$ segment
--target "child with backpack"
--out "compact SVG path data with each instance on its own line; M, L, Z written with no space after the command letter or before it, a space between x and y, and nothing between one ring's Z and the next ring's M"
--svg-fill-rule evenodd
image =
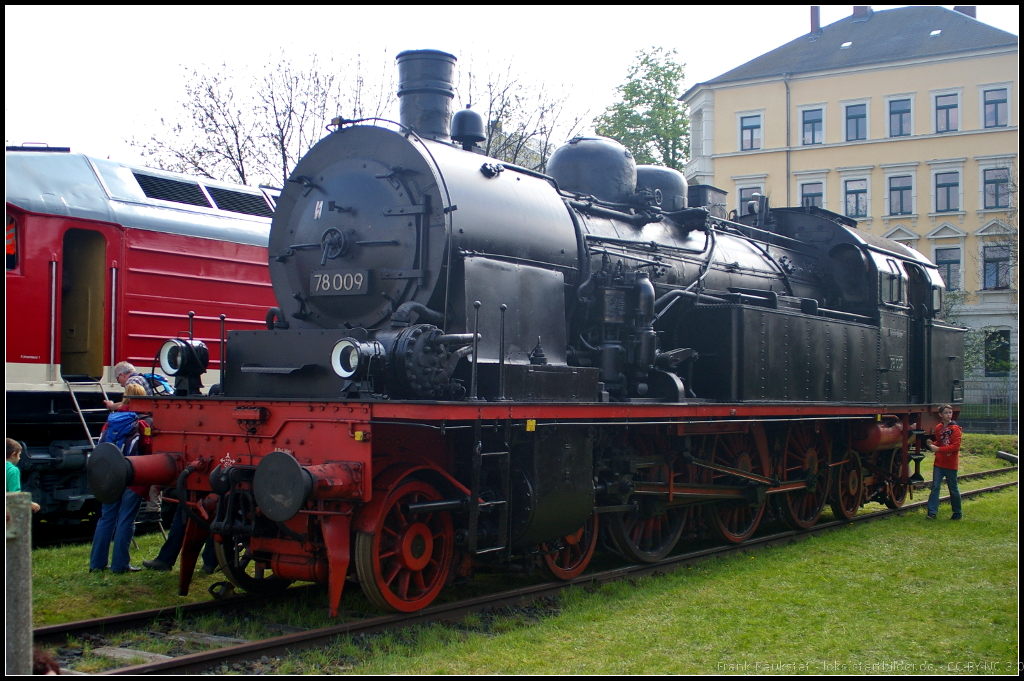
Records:
M90 561L90 572L106 569L111 542L113 538L113 556L110 566L113 573L137 572L142 569L130 564L129 547L134 534L135 520L142 502L142 495L146 492L145 488L128 487L120 499L110 504L103 504L100 518L96 526ZM125 394L119 410L110 415L101 433L99 442L109 442L119 447L126 456L138 455L140 444L144 445L149 425L138 418L137 414L128 410L131 396L146 396L145 390L141 385L129 384L125 386Z

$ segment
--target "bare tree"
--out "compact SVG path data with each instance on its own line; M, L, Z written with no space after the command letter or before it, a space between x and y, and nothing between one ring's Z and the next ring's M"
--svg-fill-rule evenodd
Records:
M299 67L283 53L257 76L237 77L224 65L218 69L186 69L185 97L181 103L180 118L160 119L160 129L146 141L130 140L131 144L160 168L246 184L263 183L281 187L301 157L325 134L325 125L338 114L354 120L384 118L395 105L395 65L386 58L380 74L367 74L360 54L344 69L330 59L325 63L314 56L306 67ZM486 120L485 150L487 155L543 172L555 144L574 135L586 115L572 116L567 110L567 95L555 95L546 85L526 85L514 75L510 64L504 71L491 74L480 82L471 67L462 72L459 100L475 107Z
M207 68L186 69L185 97L181 103L181 116L178 120L160 118L160 130L144 141L130 140L130 144L160 168L245 184L266 184L281 187L298 161L326 132L326 124L340 113L354 118L379 117L384 113L394 88L387 67L382 73L380 85L366 83L358 57L354 68L342 69L331 59L324 65L315 55L307 67L299 67L283 54L258 74L238 78L225 65L215 70Z
M272 184L282 186L296 163L323 135L325 123L338 113L341 106L340 85L331 61L323 71L315 56L307 69L297 69L282 54L276 66L269 68L257 84L255 95L256 126L260 143L257 150L261 170L272 176Z
M510 63L503 72L489 73L481 82L470 63L461 75L458 96L459 102L475 109L484 117L486 139L482 144L486 155L542 172L546 171L546 163L557 141L571 137L579 128L586 115L573 116L565 110L569 95L553 96L545 84L527 85L514 75Z
M159 167L168 170L247 184L258 174L258 137L256 116L248 96L236 96L233 77L224 65L219 73L186 69L185 98L181 103L182 117L178 122L169 122L165 117L160 119L161 130L146 141L130 140L129 143Z
M352 120L384 118L396 100L396 66L394 60L386 58L381 61L383 65L379 77L366 81L361 55L357 54L354 69L354 77L347 91L344 113L348 113Z

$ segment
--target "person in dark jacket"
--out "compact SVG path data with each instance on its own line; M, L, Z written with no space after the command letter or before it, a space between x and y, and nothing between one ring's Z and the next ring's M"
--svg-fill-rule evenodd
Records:
M187 523L187 519L180 500L166 539L157 556L151 560L145 560L141 563L147 570L162 571L168 571L172 569L179 556L183 545ZM218 561L213 537L211 535L206 541L202 552L203 570L206 574L212 574L218 568Z
M129 546L134 535L135 523L142 500L140 489L128 487L117 501L102 506L100 518L96 525L89 567L90 572L102 570L107 567L110 544L113 539L113 555L110 567L113 573L138 572L141 568L130 565ZM100 442L110 442L120 447L126 456L137 455L140 436L137 415L127 410L131 396L143 396L146 392L137 384L126 385L125 396L119 410L109 416L100 437Z
M949 490L952 509L952 520L962 520L962 510L961 497L958 487L957 479L962 430L953 420L953 407L947 404L940 407L939 415L942 420L936 427L932 440L926 444L935 455L932 486L927 506L927 519L935 519L938 511L942 479L945 479Z

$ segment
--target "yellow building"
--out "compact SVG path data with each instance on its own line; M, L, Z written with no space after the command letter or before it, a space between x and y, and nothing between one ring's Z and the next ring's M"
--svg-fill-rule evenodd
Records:
M910 7L874 12L866 5L840 21L820 28L816 6L811 8L811 32L707 82L695 85L682 98L691 115L691 159L684 172L691 183L710 184L728 192L729 209L744 213L754 192L767 195L773 205L811 204L856 218L859 227L917 249L938 264L955 299L963 297L959 319L966 325L987 331L987 373L995 376L1016 363L1018 354L1016 198L1018 131L1018 37L975 20L973 8Z

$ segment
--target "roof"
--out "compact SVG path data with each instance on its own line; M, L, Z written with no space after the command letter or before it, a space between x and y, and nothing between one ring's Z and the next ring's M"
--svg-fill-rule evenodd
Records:
M138 166L133 166L68 152L63 148L6 151L6 202L27 211L43 214L63 215L118 224L132 228L228 241L266 247L272 213L263 190ZM252 207L261 204L265 215L253 214ZM214 206L205 198L210 195L221 207Z
M822 28L820 32L809 33L704 83L697 84L685 94L684 98L701 86L768 77L848 68L863 65L930 57L1004 47L1017 47L1019 40L1017 36L955 11L933 6L915 6L871 12L865 17L849 16ZM942 32L934 36L930 35L937 30ZM841 47L849 41L849 47Z

